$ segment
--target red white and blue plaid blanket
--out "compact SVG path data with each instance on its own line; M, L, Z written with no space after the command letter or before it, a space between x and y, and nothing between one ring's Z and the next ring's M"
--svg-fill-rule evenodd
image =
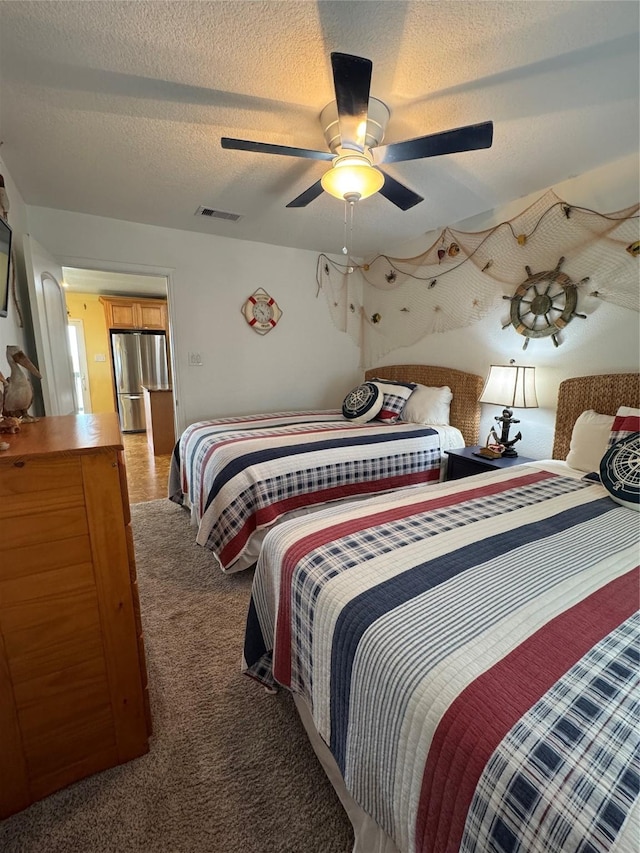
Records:
M224 572L235 572L254 563L257 555L251 547L253 537L289 512L318 507L327 502L377 493L405 486L438 482L440 471L440 439L437 431L429 427L406 423L384 424L351 424L337 410L279 413L199 422L186 429L175 447L169 481L169 498L191 509L193 523L198 526L197 543L212 550Z
M306 701L319 734L331 750L352 798L385 830L402 853L487 853L596 853L635 849L629 814L638 807L640 741L638 679L639 632L638 593L639 524L637 514L610 499L603 487L536 466L522 466L423 489L402 490L281 524L266 536L256 570L245 639L245 672L266 684L281 683Z

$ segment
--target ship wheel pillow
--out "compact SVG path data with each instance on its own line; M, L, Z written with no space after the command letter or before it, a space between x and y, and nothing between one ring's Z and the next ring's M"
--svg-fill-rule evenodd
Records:
M396 423L407 401L416 387L416 383L405 383L375 378L354 388L346 397L343 402L342 413L345 418L355 423L365 423L374 419L386 423Z
M364 382L349 392L345 398L342 405L342 413L344 418L354 423L367 423L378 415L383 405L384 396L381 390L372 382Z
M640 431L629 434L612 445L605 454L600 463L600 481L614 500L626 507L638 511L640 510Z
M615 415L609 438L608 447L599 465L600 480L612 498L623 505L636 511L640 510L640 409L628 407L620 407Z

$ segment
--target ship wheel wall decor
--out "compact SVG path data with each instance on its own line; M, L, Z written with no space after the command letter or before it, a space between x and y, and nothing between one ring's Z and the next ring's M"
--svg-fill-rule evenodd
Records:
M561 272L561 266L565 259L561 256L554 270L532 274L530 267L524 266L528 276L517 288L513 296L504 296L503 299L510 300L510 321L503 326L503 330L512 325L518 333L526 337L523 348L527 348L530 339L551 336L554 346L560 346L557 334L575 317L586 319L586 315L576 312L578 286L589 281L588 277L581 280L578 284L574 283L566 273Z

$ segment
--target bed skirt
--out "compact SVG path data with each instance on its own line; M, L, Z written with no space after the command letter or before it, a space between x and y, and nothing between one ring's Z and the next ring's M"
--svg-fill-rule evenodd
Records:
M355 801L348 792L337 765L329 749L319 735L314 725L312 716L304 700L298 696L293 695L294 702L310 742L352 825L355 839L353 853L401 853L392 840L384 831Z

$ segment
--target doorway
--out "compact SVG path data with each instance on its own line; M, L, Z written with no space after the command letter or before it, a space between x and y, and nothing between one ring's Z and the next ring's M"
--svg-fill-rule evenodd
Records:
M78 338L78 365L73 367L80 375L76 381L78 400L82 392L84 412L90 404L92 413L119 412L124 392L142 397L141 389L119 387L114 352L114 335L131 339L140 334L147 335L165 333L165 346L169 359L170 395L169 415L175 426L175 377L171 341L171 322L169 314L169 281L165 272L133 273L122 271L120 266L112 271L64 264L63 269L66 300L70 324L75 327ZM80 338L82 332L85 340L85 361L83 365ZM140 427L146 431L146 422Z
M83 321L79 319L70 319L67 327L73 374L77 414L87 414L92 412L91 395L90 389Z

